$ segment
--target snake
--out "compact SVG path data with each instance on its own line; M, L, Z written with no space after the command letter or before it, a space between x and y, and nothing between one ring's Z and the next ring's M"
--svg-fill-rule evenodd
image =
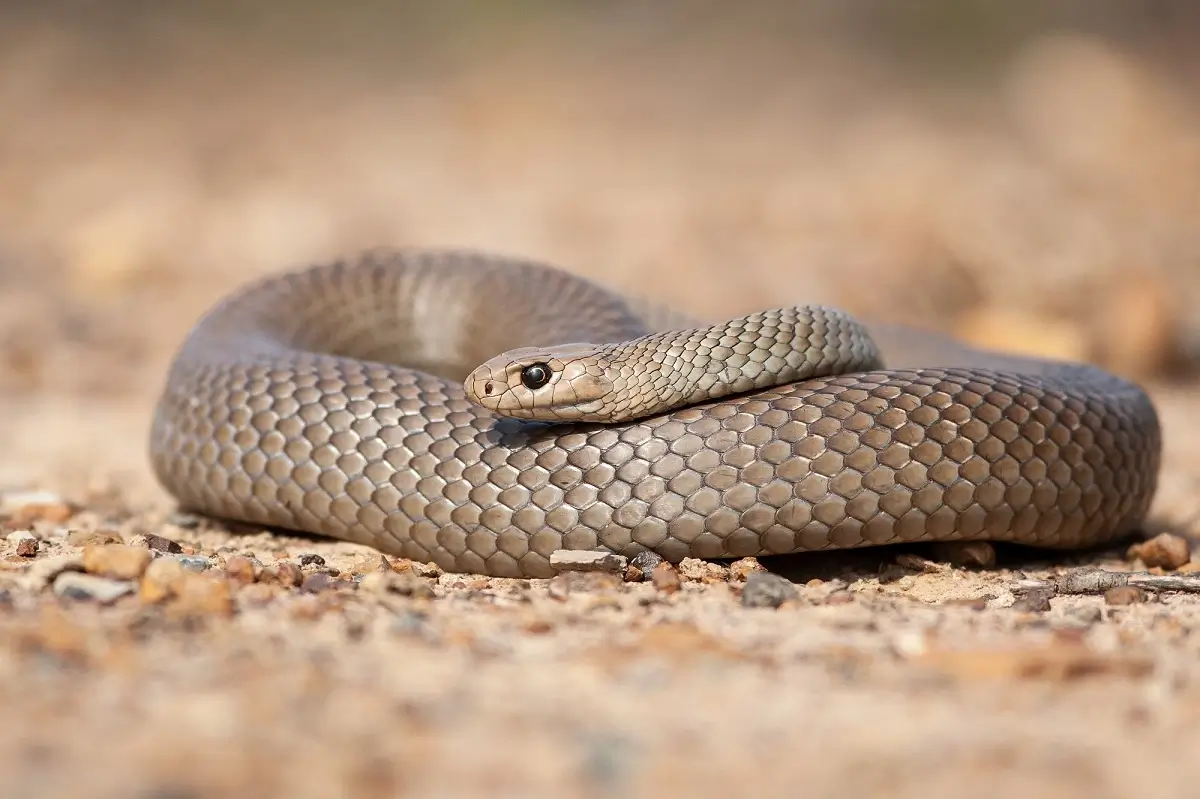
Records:
M150 423L149 455L154 475L180 509L211 518L345 541L454 573L544 579L559 573L554 554L565 549L634 557L649 552L673 564L924 542L994 541L1060 551L1095 547L1134 532L1144 521L1158 484L1163 439L1155 406L1143 386L1093 364L983 348L922 327L862 320L824 304L774 308L714 323L533 257L456 248L378 247L257 277L217 300L192 326L172 356Z

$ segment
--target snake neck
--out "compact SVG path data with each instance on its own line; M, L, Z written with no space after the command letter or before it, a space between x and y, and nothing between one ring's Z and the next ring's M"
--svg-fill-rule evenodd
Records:
M596 358L606 364L605 375L614 387L599 413L611 421L630 420L732 395L779 386L805 379L881 367L881 355L865 328L842 312L817 306L764 310L707 328L651 334L637 339L600 348Z

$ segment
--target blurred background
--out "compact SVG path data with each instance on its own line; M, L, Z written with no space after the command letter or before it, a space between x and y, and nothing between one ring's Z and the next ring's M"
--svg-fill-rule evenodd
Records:
M376 246L462 246L536 257L714 318L788 302L833 302L860 314L943 329L982 344L1091 360L1155 384L1189 380L1200 348L1200 55L1200 5L1183 0L1088 0L1011 4L974 0L849 0L789 3L501 1L402 3L130 0L9 2L0 7L0 430L6 445L0 482L119 480L123 491L152 490L143 454L149 412L173 349L208 304L251 277Z

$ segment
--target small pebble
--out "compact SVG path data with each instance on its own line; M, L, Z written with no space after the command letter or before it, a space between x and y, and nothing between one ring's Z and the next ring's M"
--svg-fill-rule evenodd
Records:
M678 569L681 577L688 581L706 583L727 582L729 574L728 567L696 558L684 558L680 563Z
M240 585L247 585L256 581L259 570L252 559L244 556L232 556L226 562L225 571L231 580Z
M126 595L134 592L136 586L132 581L116 580L75 572L63 572L54 581L53 590L56 595L70 599L96 601L102 604L109 604Z
M9 543L14 545L17 555L21 557L32 557L36 555L38 551L39 543L37 536L32 532L28 530L18 530L7 535L6 539Z
M182 555L175 558L183 567L189 571L199 573L206 571L212 566L208 557L192 555Z
M730 579L734 581L743 582L753 573L767 571L755 557L746 557L733 562L729 567L729 571Z
M109 544L119 544L123 542L120 536L111 531L101 530L97 531L79 530L68 531L67 542L68 546L83 548L91 546L101 546Z
M153 558L150 550L119 544L110 544L99 546L90 546L85 549L83 555L84 570L90 574L121 580L136 580L141 576Z
M1182 536L1169 533L1162 533L1148 540L1134 544L1128 550L1126 556L1129 560L1141 559L1149 568L1157 567L1174 570L1188 563L1191 557L1189 541Z
M623 573L629 561L627 557L608 552L585 550L555 550L550 557L550 565L557 570L565 572L570 571L582 572L599 571L614 573Z
M285 587L294 587L301 584L305 576L298 566L292 563L285 561L263 569L259 577L262 582L271 583L276 583Z
M643 582L664 559L656 553L647 550L639 553L633 557L625 571L625 582Z
M681 579L678 571L671 563L664 561L655 566L651 573L651 580L656 589L665 593L674 593L680 590L681 584Z
M795 587L791 582L780 576L765 571L752 574L747 578L741 597L741 603L743 607L757 608L764 607L778 608L785 602L798 596Z
M185 571L182 579L176 587L176 595L167 608L172 615L192 617L215 616L231 616L235 609L232 593L228 581L208 575Z
M307 553L299 556L298 559L299 566L302 568L309 566L315 566L322 567L326 566L326 562L324 558L318 554L312 553Z
M402 561L394 565L395 570L399 572L410 570L419 576L429 578L436 579L444 575L444 569L431 562ZM407 570L402 566L407 563Z
M151 604L162 602L176 595L185 575L186 571L178 558L165 557L153 560L144 571L139 588L140 597L143 602Z
M167 554L179 554L183 552L182 546L177 542L162 536L151 534L145 535L147 546L152 550Z
M349 571L354 574L364 574L375 571L384 572L393 572L392 565L384 555L374 555L356 560L351 566Z
M35 560L28 569L25 578L30 589L35 591L42 590L63 572L72 571L81 571L83 567L82 558L75 555L60 555L60 556Z
M1017 598L1011 607L1014 611L1026 613L1042 613L1049 612L1052 608L1051 602L1052 592L1032 592Z
M1106 604L1114 606L1137 604L1145 602L1148 596L1145 591L1136 586L1130 586L1126 585L1109 589L1103 594Z

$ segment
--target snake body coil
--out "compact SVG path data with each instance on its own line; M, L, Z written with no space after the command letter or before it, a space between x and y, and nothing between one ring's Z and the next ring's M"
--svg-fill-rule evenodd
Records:
M550 577L550 554L559 549L604 549L627 555L651 549L669 560L750 556L933 540L994 540L1057 548L1093 545L1129 532L1143 520L1156 488L1162 439L1155 409L1141 388L1094 367L977 351L934 335L895 326L873 326L865 339L852 320L822 308L757 314L708 329L672 312L654 312L575 275L533 262L455 251L382 251L261 280L224 299L197 324L175 357L153 420L149 451L156 476L182 507L216 517L326 535L456 571L515 577ZM490 378L511 388L508 410L486 408ZM597 354L580 351L580 341L599 346L609 371L601 372ZM532 420L500 417L524 403ZM524 371L531 353L552 372ZM554 394L559 412L539 404Z

